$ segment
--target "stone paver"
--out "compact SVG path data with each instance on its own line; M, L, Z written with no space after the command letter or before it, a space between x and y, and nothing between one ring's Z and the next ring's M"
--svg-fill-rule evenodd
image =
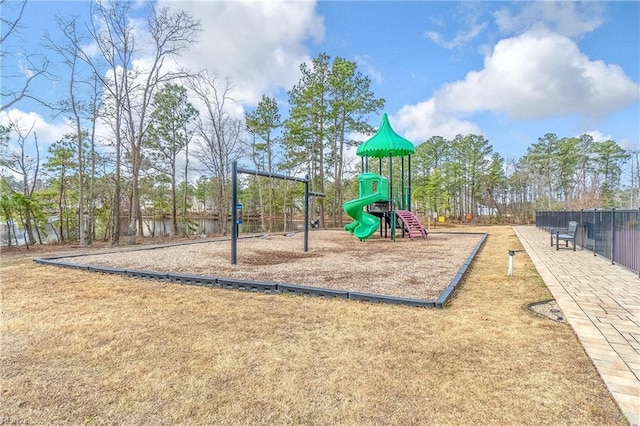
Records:
M564 249L558 251L550 245L549 233L531 226L516 226L515 232L544 281L596 367L602 379L631 425L640 426L640 279L637 274L621 266L613 265L609 259L594 255L592 251Z

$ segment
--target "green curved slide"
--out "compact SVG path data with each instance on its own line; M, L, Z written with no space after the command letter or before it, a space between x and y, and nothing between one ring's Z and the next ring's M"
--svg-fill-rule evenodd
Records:
M364 207L379 201L384 201L387 199L380 193L374 193L344 203L343 208L347 215L348 215L354 219L352 223L345 225L345 230L346 230L354 234L358 239L363 240L368 238L376 232L379 226L379 219L363 210Z

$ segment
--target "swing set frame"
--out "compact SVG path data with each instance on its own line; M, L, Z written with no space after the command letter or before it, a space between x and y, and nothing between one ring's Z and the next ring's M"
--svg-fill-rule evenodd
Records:
M304 252L308 252L309 215L309 199L311 196L324 197L324 193L315 192L309 190L309 182L308 175L303 178L275 173L271 173L239 167L235 159L232 164L231 199L231 251L230 260L232 265L237 264L238 216L238 210L236 206L238 205L238 174L243 174L266 177L297 182L305 184L304 211Z

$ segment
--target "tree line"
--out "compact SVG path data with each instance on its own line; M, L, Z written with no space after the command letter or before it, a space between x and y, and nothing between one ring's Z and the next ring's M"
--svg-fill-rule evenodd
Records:
M521 158L506 158L494 151L489 142L482 135L458 135L450 141L437 135L418 145L416 155L417 171L415 195L417 205L431 213L450 215L461 219L468 214L474 216L488 216L497 221L525 223L534 219L536 210L604 208L638 208L640 204L640 175L638 151L625 150L612 140L597 142L588 133L577 137L559 137L553 133L547 133L526 149L526 153Z
M351 155L360 142L376 130L367 122L380 114L386 102L372 91L370 79L359 71L356 62L323 53L300 67L300 79L288 92L286 108L265 93L254 109L240 114L232 80L208 69L195 71L176 67L174 59L188 50L197 39L201 24L187 12L145 3L144 23L148 37L141 37L132 24L133 4L129 2L99 1L91 4L89 23L74 17L57 17L58 33L44 38L55 58L44 60L31 76L54 78L66 87L66 94L56 105L48 105L54 114L68 118L69 132L42 152L33 122L13 122L0 128L1 164L0 218L6 225L9 245L18 225L25 231L27 244L43 243L46 231L55 233L57 240L88 244L94 240L132 243L148 229L153 234L175 233L187 236L208 231L198 227L197 218L217 218L219 234L229 230L231 164L236 159L260 171L309 176L312 190L326 195L313 201L312 210L321 226L343 226L342 202L357 196L357 176L361 163ZM638 207L640 179L638 152L626 151L613 141L595 142L591 136L559 137L550 133L539 138L521 158L503 158L482 135L458 135L450 141L437 135L418 144L413 160L413 207L418 213L455 219L489 217L493 220L527 222L538 208ZM259 217L261 230L275 231L299 212L301 188L290 182L257 177L244 179L240 194L247 211ZM31 97L32 78L27 78L11 93L3 93L2 111ZM60 66L59 75L53 75L48 66L55 60ZM145 61L137 61L136 53L141 50L149 53Z

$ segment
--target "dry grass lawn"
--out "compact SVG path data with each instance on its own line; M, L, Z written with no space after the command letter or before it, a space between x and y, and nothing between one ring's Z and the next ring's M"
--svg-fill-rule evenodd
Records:
M133 279L32 264L30 258L2 256L1 363L0 417L40 424L391 424L531 424L622 425L626 423L570 327L535 315L526 309L526 304L551 297L526 255L518 253L515 277L506 276L507 248L522 248L510 227L477 228L490 234L449 308L440 310L336 300L256 294Z

